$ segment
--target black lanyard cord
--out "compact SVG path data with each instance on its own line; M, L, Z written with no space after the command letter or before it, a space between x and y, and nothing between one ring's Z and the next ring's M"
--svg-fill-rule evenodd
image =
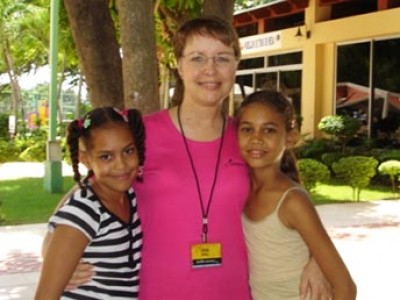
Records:
M202 238L203 242L207 242L208 224L208 216L212 201L215 187L218 176L223 144L225 128L225 122L226 124L225 116L223 116L223 122L220 143L218 151L216 164L215 167L213 183L212 184L206 209L204 209L204 205L201 191L199 178L195 167L193 158L189 148L188 142L184 132L183 127L181 122L180 113L181 105L179 105L177 109L177 114L179 127L182 135L183 141L185 145L186 150L191 166L196 184L197 189L201 208L202 216Z

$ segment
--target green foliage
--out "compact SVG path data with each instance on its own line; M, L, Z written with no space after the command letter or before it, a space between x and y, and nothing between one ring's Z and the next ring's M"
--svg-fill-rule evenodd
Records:
M0 139L8 140L9 139L8 122L9 115L5 114L0 114Z
M0 163L11 161L19 161L18 157L20 152L20 148L14 143L15 142L2 140L0 138Z
M330 168L331 168L333 163L344 157L348 156L348 155L343 153L337 152L328 152L321 155L321 159L324 164Z
M295 150L297 157L302 158L312 158L318 160L320 160L322 154L328 152L331 147L331 144L329 140L325 139L310 139L305 141L302 145L296 148Z
M381 162L389 160L400 160L400 150L383 150L385 151L381 151L374 156Z
M298 167L302 183L306 189L310 192L314 190L317 184L321 182L326 182L330 177L330 173L328 167L322 163L318 161L313 159L306 158L304 159L298 159Z
M367 187L370 183L371 178L376 174L376 169L378 162L375 158L371 157L361 156L352 156L341 158L339 161L332 164L332 168L336 175L353 188L353 199L360 201L360 193L362 189Z
M325 133L334 137L334 139L338 141L341 144L343 152L347 141L354 137L361 128L361 124L359 120L355 118L345 115L329 115L331 116L326 116L321 119L318 125L318 129Z
M19 156L22 161L31 162L42 162L46 160L46 142L41 140L27 147Z
M400 161L396 160L390 160L383 162L379 165L378 170L379 173L383 175L388 175L390 178L392 185L392 191L395 192L396 188L396 179L400 174Z

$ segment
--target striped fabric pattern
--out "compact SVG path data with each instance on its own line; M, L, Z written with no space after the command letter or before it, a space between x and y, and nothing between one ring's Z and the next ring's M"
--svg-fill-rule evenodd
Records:
M102 204L92 190L89 188L86 197L81 197L81 191L77 189L65 205L58 210L56 214L51 217L49 223L49 230L53 231L58 224L71 226L79 230L88 237L90 241L83 254L83 261L93 264L95 273L91 281L73 290L64 291L62 299L137 299L139 290L139 272L141 264L142 236L141 224L136 209L136 196L132 187L127 193L130 204L130 222L126 223L109 211Z

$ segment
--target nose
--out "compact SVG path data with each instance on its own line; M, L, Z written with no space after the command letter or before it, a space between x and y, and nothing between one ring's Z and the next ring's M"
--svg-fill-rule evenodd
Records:
M125 163L124 159L121 155L117 155L114 160L114 165L115 169L121 170L122 169L125 167Z
M210 71L215 71L217 67L216 60L215 62L215 57L206 57L205 60L203 68L209 71L212 70Z
M256 131L251 135L250 142L253 144L262 144L263 142L263 140L260 132Z

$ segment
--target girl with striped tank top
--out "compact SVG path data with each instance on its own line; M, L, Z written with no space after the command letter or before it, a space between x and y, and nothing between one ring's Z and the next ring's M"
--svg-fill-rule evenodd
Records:
M293 106L283 95L275 91L258 91L248 96L243 102L238 113L238 134L240 153L250 168L251 190L242 218L248 252L251 294L254 300L291 300L304 299L299 290L301 272L312 255L332 287L333 300L354 300L356 296L356 287L347 268L323 226L319 217L307 193L301 186L295 160L291 150L295 143L298 135L295 122Z
M137 299L139 291L139 272L141 264L142 236L141 224L136 208L136 195L131 185L144 162L144 127L140 112L134 109L122 110L110 107L92 109L83 119L73 121L69 124L67 141L75 179L79 186L61 206L50 219L48 228L52 233L44 251L44 260L35 299ZM81 262L91 264L93 273L89 281L71 289L67 288L68 282L76 267ZM82 182L78 164L83 163L90 172ZM97 180L90 180L93 176Z

